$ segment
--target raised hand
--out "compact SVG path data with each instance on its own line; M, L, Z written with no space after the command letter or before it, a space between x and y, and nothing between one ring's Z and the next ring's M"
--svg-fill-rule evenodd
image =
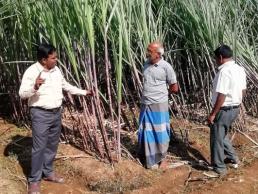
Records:
M45 82L45 79L42 79L41 76L41 71L36 79L34 87L35 90L38 90L41 85Z

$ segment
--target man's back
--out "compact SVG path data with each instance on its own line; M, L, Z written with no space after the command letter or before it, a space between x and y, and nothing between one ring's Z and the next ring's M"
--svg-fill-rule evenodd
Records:
M219 67L219 71L216 75L214 79L213 92L213 94L217 93L221 93L227 96L224 103L223 106L227 106L238 105L242 102L242 91L247 88L246 87L246 76L244 68L240 66L237 64L232 60L232 61L227 62ZM213 100L213 104L215 103L216 95L214 95Z

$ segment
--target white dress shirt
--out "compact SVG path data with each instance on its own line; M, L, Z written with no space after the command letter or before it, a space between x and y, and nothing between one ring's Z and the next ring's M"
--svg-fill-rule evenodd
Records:
M215 77L213 81L212 104L214 108L214 106L216 102L218 93L222 93L226 96L225 101L222 106L231 106L240 105L242 101L242 91L247 88L246 87L246 74L244 68L235 63L235 61L231 60L233 61L229 61L218 67L219 70Z
M79 95L86 95L86 90L83 90L71 85L66 81L61 72L59 68L56 66L52 69L48 71L38 62L29 67L25 72L23 76L21 85L19 90L19 94L22 99L28 99L28 105L31 107L39 107L47 109L51 109L60 107L62 103L63 97L62 89L72 94ZM34 89L35 82L40 73L41 78L46 81L40 86L38 90Z

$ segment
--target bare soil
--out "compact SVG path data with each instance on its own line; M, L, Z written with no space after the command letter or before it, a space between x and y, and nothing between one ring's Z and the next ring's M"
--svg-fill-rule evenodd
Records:
M221 179L207 179L203 173L207 170L202 165L198 165L200 160L209 163L210 159L209 152L209 130L206 126L202 126L183 120L173 120L174 137L171 142L167 159L171 162L182 164L183 161L188 163L172 169L162 170L146 170L137 162L126 158L126 152L122 161L112 166L96 159L82 151L68 144L60 143L55 163L55 167L58 172L66 178L66 184L58 184L42 181L41 186L43 194L68 194L99 193L116 193L149 194L153 193L157 194L162 193L228 193L258 193L258 163L256 159L258 155L258 148L244 136L238 133L231 133L233 136L233 144L239 154L242 164L238 170L228 168L228 174ZM31 130L21 129L1 119L0 122L0 194L19 194L26 193L27 187L26 178L30 169ZM135 156L136 142L136 133L129 133L122 138L128 140L123 145ZM256 139L258 127L252 124L252 132L246 133L251 137Z

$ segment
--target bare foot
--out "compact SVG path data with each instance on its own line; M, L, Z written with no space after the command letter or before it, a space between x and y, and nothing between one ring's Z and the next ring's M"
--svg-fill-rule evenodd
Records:
M168 169L169 165L168 161L164 159L164 160L161 161L159 167L161 169Z

